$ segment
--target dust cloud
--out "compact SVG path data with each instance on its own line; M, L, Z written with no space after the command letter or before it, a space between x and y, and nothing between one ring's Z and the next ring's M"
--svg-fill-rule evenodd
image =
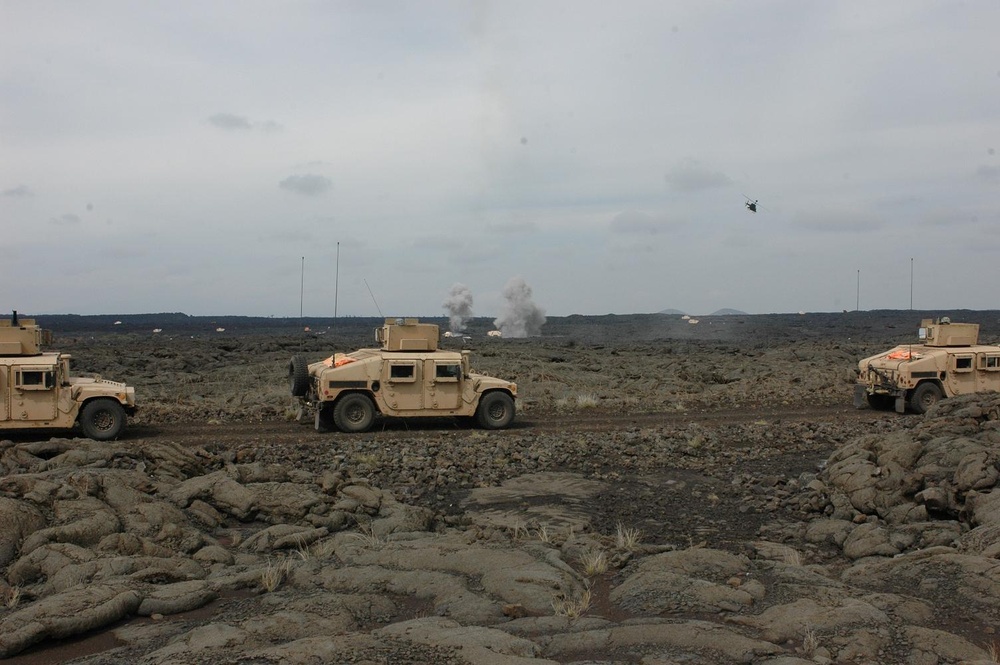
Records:
M508 281L503 290L503 295L507 302L503 311L499 317L494 320L494 324L504 337L521 338L540 335L541 327L546 321L544 310L540 309L532 300L532 290L521 277L514 277Z
M455 283L450 289L448 297L442 305L449 317L449 330L453 333L463 332L466 327L466 323L472 316L473 296L471 290L463 284Z

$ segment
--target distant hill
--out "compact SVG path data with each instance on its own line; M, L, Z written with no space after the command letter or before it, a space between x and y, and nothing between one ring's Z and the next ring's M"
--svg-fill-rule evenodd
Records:
M658 314L669 315L683 315L687 313L676 309L666 309L661 311L657 312Z
M723 308L714 312L709 316L717 316L740 315L748 315L747 313L739 310L728 308Z

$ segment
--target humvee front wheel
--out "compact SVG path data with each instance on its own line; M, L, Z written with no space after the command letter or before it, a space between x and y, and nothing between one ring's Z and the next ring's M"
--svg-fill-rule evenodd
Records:
M122 433L126 420L126 412L119 402L109 399L97 399L87 402L83 407L78 418L82 431L86 437L97 441L106 441L115 439Z
M341 398L337 403L334 409L334 422L341 431L352 433L365 432L372 426L375 416L375 408L370 398L363 394L357 393L351 393Z
M475 415L477 423L484 429L502 429L509 426L515 416L515 407L513 399L506 392L491 392L482 397Z
M935 404L943 397L941 389L934 383L926 382L917 386L910 397L909 404L912 410L919 414L923 414Z

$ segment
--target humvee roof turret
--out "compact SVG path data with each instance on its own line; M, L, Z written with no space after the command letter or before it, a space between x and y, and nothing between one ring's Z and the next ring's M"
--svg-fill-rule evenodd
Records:
M47 428L70 428L78 424L86 437L97 440L109 440L119 437L126 423L126 416L135 414L136 404L134 388L98 377L74 377L70 375L70 354L43 351L43 346L51 344L51 333L37 325L30 319L19 319L15 310L10 320L0 320L0 429Z
M1000 391L1000 346L978 344L979 325L970 323L951 323L949 319L943 318L937 321L926 319L921 322L917 343L901 345L882 353L860 360L858 367L858 382L855 388L854 406L862 406L866 403L877 408L893 408L901 414L908 408L918 413L923 413L942 398L983 391Z
M315 429L322 431L336 428L346 432L361 432L370 429L377 415L409 418L450 416L471 417L483 428L498 429L509 426L515 415L516 383L473 372L470 368L470 350L440 350L438 325L422 323L412 318L401 319L387 318L383 326L375 329L375 339L380 347L362 349L349 353L336 353L322 361L307 363L302 356L294 356L288 366L292 395L300 400L304 410L313 410Z

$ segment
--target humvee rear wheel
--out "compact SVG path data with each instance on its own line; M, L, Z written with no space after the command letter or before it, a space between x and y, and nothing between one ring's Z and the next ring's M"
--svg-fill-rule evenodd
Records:
M940 388L935 383L921 383L913 392L910 398L909 404L912 410L919 414L923 414L941 399L943 395Z
M295 397L302 397L307 394L309 387L310 379L309 375L308 364L302 356L293 356L289 364L289 374L291 394Z
M508 427L514 418L515 412L514 400L505 392L491 392L482 397L475 415L476 421L483 429L502 429Z
M83 406L78 419L84 435L88 438L99 441L106 441L115 439L122 433L126 420L126 412L119 402L109 399L97 399L88 402Z
M372 426L375 416L375 408L370 398L360 393L351 393L341 398L337 403L334 409L334 421L339 430L352 433L367 431Z

